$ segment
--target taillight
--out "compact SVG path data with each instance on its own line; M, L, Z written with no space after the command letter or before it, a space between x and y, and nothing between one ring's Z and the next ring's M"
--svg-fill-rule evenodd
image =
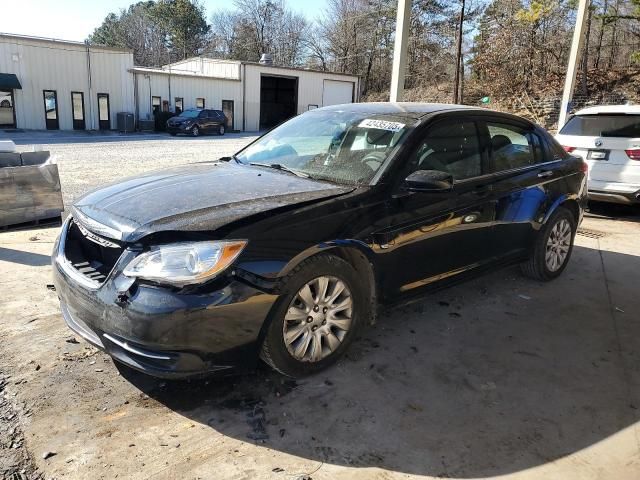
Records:
M640 149L628 149L630 150L625 150L625 152L630 159L635 160L640 160Z
M572 153L575 149L576 151L576 147L568 146L563 146L564 150L568 153Z

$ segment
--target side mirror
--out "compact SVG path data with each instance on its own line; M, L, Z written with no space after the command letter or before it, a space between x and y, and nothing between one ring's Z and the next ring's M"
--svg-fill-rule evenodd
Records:
M417 170L410 174L404 181L404 188L409 191L414 192L442 192L452 190L454 180L452 175L446 172L435 170Z

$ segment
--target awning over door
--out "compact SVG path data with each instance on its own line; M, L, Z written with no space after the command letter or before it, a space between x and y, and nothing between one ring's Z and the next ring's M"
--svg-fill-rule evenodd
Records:
M0 89L5 89L9 90L14 89L22 89L21 85L16 75L14 74L0 73Z

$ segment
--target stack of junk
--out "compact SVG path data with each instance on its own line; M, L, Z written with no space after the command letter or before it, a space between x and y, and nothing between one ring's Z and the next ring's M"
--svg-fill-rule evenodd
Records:
M13 141L9 140L0 140L0 228L15 227L24 224L35 224L60 220L63 209L63 202L58 168L53 157L48 152L34 147L32 152L18 152Z

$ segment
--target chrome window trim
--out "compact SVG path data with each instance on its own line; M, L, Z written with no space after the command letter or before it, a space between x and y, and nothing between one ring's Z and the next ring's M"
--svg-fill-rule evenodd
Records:
M522 173L527 171L557 163L562 161L565 159L555 159L550 161L538 163L532 165L528 165L508 170L503 170L498 172L494 172L482 175L459 180L454 180L454 186L460 184L470 183L478 180L496 178L500 176L508 176L513 174Z

